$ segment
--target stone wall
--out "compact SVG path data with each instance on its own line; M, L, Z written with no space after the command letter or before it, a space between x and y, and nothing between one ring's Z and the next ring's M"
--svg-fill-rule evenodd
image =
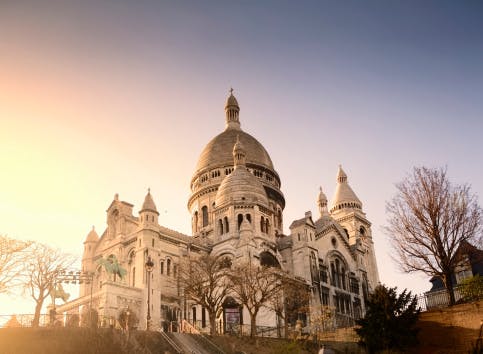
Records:
M483 301L479 301L421 313L418 325L420 329L418 337L420 343L418 347L413 349L411 352L425 354L460 353L467 353L478 337L481 324L483 320ZM359 339L353 328L346 328L322 334L319 340L323 343L332 348L342 352L361 353L365 352L357 344Z
M421 313L419 322L420 332L418 337L420 342L419 353L446 353L450 351L453 353L467 353L471 347L471 343L474 343L478 337L481 324L483 320L483 301L479 301L466 304L456 305L452 307Z

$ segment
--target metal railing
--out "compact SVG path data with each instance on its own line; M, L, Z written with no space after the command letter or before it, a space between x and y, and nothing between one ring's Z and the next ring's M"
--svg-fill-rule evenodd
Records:
M10 328L19 327L32 327L34 318L34 314L19 314L17 315L0 315L0 327L6 327ZM41 314L39 318L39 327L45 327L51 325L51 320L48 314Z
M225 352L217 345L210 339L208 338L206 334L202 333L199 336L199 338L201 338L213 349L214 349L217 354L225 354Z
M251 325L247 324L227 324L225 333L229 334L241 336L251 336ZM278 337L280 332L280 328L276 327L268 326L256 326L256 336L261 337Z
M422 312L435 309L448 307L450 304L450 300L449 295L446 289L441 290L433 291L422 294L417 297L418 305ZM463 301L464 297L460 287L456 286L453 290L454 295L456 303Z
M110 328L119 327L119 323L112 317L98 317L96 322L92 323L89 314L81 314L81 315L74 313L55 314L52 313L48 314L40 314L39 316L38 327L99 327ZM34 327L34 314L14 314L12 315L0 315L0 328L29 327Z
M49 314L40 314L39 316L38 327L81 327L81 317L77 314L59 314L55 315ZM13 315L0 315L0 327L10 328L19 327L33 327L35 314L15 314Z
M177 354L181 354L184 353L183 349L182 349L163 331L159 331L159 332L163 338L174 350Z

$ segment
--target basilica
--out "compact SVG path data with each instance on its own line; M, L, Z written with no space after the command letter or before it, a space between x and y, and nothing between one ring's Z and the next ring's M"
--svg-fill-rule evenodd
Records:
M158 221L159 214L153 196L149 190L139 211L135 211L134 205L120 199L117 193L107 209L107 226L100 235L93 228L85 238L81 272L91 274L92 281L81 284L79 297L58 307L58 313L81 313L88 308L93 308L98 314L100 322L111 322L127 309L139 320L138 328L146 328L148 319L152 329L173 330L172 324L185 320L202 329L209 326L206 310L183 297L177 280L180 262L191 254L209 254L229 257L232 262L247 261L275 264L287 273L306 284L311 294L310 304L332 309L337 325L350 324L364 314L366 297L378 283L379 279L370 223L364 212L362 203L349 185L348 177L340 165L336 174L335 191L330 204L321 187L317 197L318 215L306 212L290 223L288 235L284 233L284 221L283 213L286 201L281 189L281 180L267 151L259 141L242 129L240 119L240 107L232 91L225 104L225 129L208 143L201 153L190 183L191 194L186 204L191 215L192 235L186 235L160 225ZM246 310L227 300L223 313L217 320L222 331L235 322L241 324L250 322ZM278 318L268 310L264 310L257 319L257 326L275 326ZM106 260L118 266L118 271L113 271L101 265Z

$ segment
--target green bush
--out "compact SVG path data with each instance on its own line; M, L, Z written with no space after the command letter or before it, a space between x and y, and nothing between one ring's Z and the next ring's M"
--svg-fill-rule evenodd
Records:
M483 299L483 277L479 275L475 275L474 277L468 278L464 280L460 283L460 289L463 296L464 301L475 301Z
M366 313L364 318L356 322L360 327L355 329L360 338L360 341L367 349L371 354L379 351L395 349L402 350L417 344L417 330L415 326L418 320L420 310L417 307L417 297L412 295L406 289L399 295L397 295L397 288L388 288L383 285L379 285L370 296L366 305Z

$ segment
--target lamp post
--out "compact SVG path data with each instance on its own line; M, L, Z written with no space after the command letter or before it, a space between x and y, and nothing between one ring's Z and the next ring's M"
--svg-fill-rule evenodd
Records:
M127 306L126 313L126 322L125 327L126 327L125 329L128 334L129 332L129 318L131 313L130 312L129 306L128 308Z
M150 287L151 273L153 269L154 265L154 264L150 256L148 256L148 260L145 264L145 268L147 273L148 293L147 302L147 317L146 330L149 331L150 329L150 322L151 318L150 311L150 295L151 291Z

